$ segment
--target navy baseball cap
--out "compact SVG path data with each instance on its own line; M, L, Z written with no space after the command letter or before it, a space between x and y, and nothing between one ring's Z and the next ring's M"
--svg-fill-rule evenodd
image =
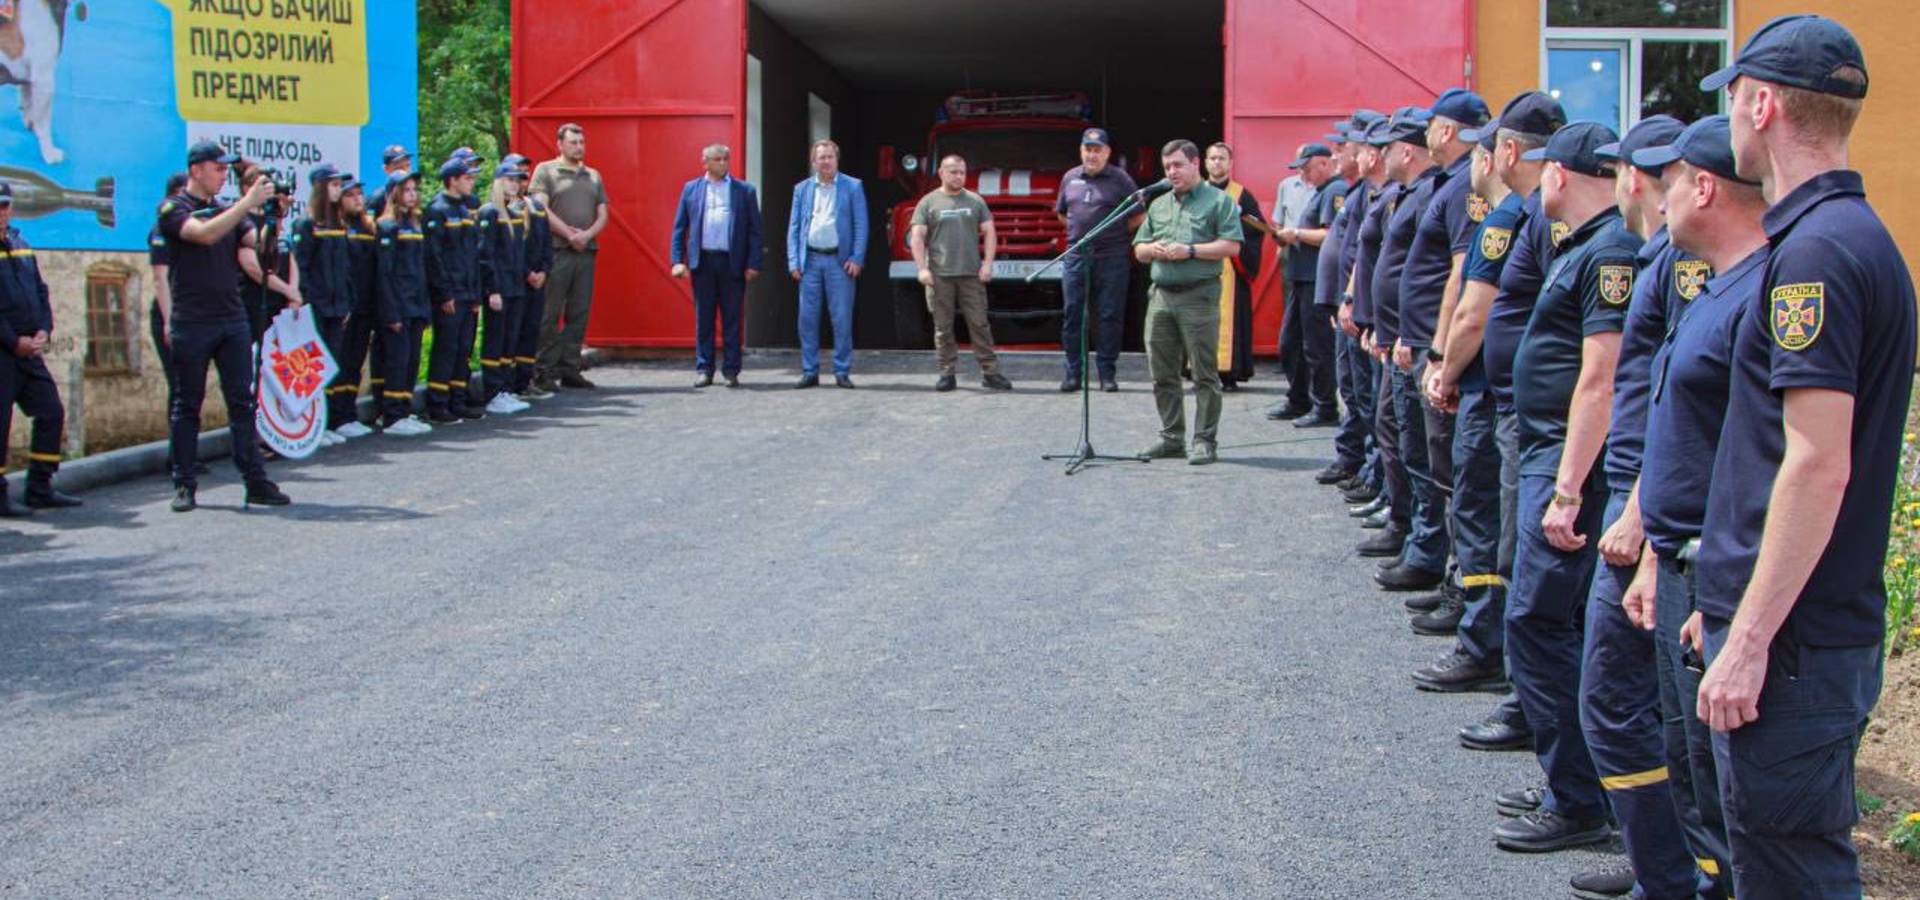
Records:
M1452 88L1442 93L1427 110L1430 116L1445 117L1470 128L1484 125L1489 119L1490 113L1485 102L1477 93L1461 88Z
M422 173L417 169L409 168L409 169L393 173L388 176L384 190L390 196L406 183L410 181L419 181Z
M1618 135L1611 127L1596 121L1582 121L1568 125L1553 135L1545 146L1526 152L1522 158L1531 161L1552 161L1573 172L1594 177L1614 177L1608 161L1597 154L1599 147L1618 141Z
M1676 161L1683 161L1725 179L1748 185L1759 184L1741 177L1737 171L1731 143L1730 120L1726 115L1716 115L1703 118L1688 126L1668 143L1639 149L1633 153L1632 162L1642 168L1662 168Z
M1105 128L1093 127L1084 130L1081 136L1081 145L1106 147L1111 145L1110 135Z
M323 163L312 170L309 175L309 184L315 184L341 178L341 174L337 167L329 163Z
M1764 81L1854 99L1865 98L1868 84L1838 80L1832 76L1844 67L1858 68L1864 80L1866 68L1862 51L1852 34L1837 22L1819 15L1802 14L1774 18L1751 36L1732 64L1705 77L1699 84L1703 91L1716 92L1725 88L1743 75Z
M206 162L217 162L230 165L239 161L241 157L237 154L229 152L217 142L210 140L201 140L191 145L187 154L187 165L191 166Z
M1462 140L1483 142L1495 136L1501 128L1546 139L1567 124L1567 115L1561 103L1550 95L1540 91L1526 91L1510 100L1497 119L1462 134Z
M364 185L351 173L341 173L338 177L341 183L342 190L343 194L349 192L363 189Z
M1393 123L1388 119L1383 118L1369 126L1360 136L1360 141L1376 147L1383 147L1395 142Z
M412 158L411 152L401 145L389 145L383 153L382 160L383 166L390 166L402 160L407 160Z
M1652 175L1658 175L1661 167L1642 165L1636 161L1635 152L1648 147L1671 144L1687 126L1674 116L1662 114L1648 117L1635 124L1620 141L1604 145L1596 149L1596 155L1605 160L1629 162Z
M10 183L5 181L0 181L0 206L11 206L13 202L13 195Z
M1330 145L1340 145L1348 143L1352 140L1357 140L1357 135L1352 139L1345 133L1336 133L1322 135L1321 141Z
M1289 169L1300 169L1307 165L1311 159L1318 157L1330 158L1334 154L1325 144L1317 143L1309 143L1302 147L1297 158L1288 165Z
M449 160L459 159L463 159L471 163L477 163L485 159L470 147L463 146L453 151L449 156Z
M1424 145L1426 131L1431 120L1431 114L1423 107L1408 106L1397 109L1388 121L1387 143L1402 141Z
M515 153L510 153L502 158L502 164L510 164L516 167L524 167L530 161L527 157L521 154Z
M444 181L464 175L473 174L474 170L467 159L456 157L444 162L438 171L438 177Z
M502 177L527 178L529 174L517 164L503 161L495 168L494 177L498 178Z

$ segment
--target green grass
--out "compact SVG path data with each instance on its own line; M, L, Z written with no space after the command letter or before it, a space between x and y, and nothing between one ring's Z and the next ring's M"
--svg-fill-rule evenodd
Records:
M1888 839L1891 846L1912 861L1920 863L1920 812L1914 812L1906 815L1888 831Z
M1916 622L1916 596L1920 594L1920 437L1913 429L1920 428L1920 417L1910 407L1909 430L1904 436L1885 566L1885 579L1888 601L1886 620L1886 648L1889 653L1896 653L1910 647L1920 646L1920 623Z
M1863 790L1856 788L1856 800L1858 809L1862 815L1872 815L1884 808L1886 801L1882 798L1878 797Z

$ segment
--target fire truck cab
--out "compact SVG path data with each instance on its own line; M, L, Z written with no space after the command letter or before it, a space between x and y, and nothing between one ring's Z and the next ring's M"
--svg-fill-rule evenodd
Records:
M1077 135L1091 124L1091 104L1083 92L1009 94L968 90L950 96L936 114L923 154L898 154L893 147L880 148L879 177L900 181L909 197L892 208L887 218L890 281L897 340L902 347L928 347L932 342L932 324L908 242L912 213L920 198L939 187L938 160L956 153L968 162L967 187L982 196L993 214L997 243L989 294L989 314L997 342L1008 344L1057 342L1063 307L1060 266L1051 267L1030 283L1026 279L1066 248L1066 232L1054 210L1063 175L1077 164Z

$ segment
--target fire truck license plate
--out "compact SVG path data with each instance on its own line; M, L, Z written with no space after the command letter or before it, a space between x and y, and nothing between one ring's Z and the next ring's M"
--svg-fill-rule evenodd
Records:
M995 260L993 264L992 274L996 280L1007 279L1024 279L1045 265L1045 261L1023 260ZM1059 267L1055 266L1039 277L1043 280L1059 280Z

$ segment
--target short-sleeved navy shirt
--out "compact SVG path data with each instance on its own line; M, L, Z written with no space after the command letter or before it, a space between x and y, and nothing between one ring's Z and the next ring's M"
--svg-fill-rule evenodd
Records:
M1510 193L1484 217L1471 234L1462 271L1462 284L1474 282L1497 287L1504 268L1513 251L1516 230L1522 219L1525 200L1517 194ZM1463 392L1477 393L1489 390L1485 361L1484 336L1481 350L1463 371L1459 386Z
M1138 189L1136 182L1118 166L1107 165L1096 175L1089 175L1083 166L1075 166L1063 176L1054 211L1068 217L1068 242L1077 241L1122 204ZM1088 255L1094 258L1108 258L1128 255L1131 235L1124 225L1113 226L1087 247Z
M1453 271L1453 255L1465 253L1477 222L1474 216L1476 207L1470 176L1471 154L1461 156L1434 179L1430 196L1416 223L1400 285L1400 341L1417 351L1430 347L1435 333L1447 283Z
M1342 193L1331 198L1334 215L1321 251L1314 304L1329 310L1338 309L1347 288L1347 280L1353 269L1359 219L1364 214L1365 200L1370 187L1364 180L1347 188Z
M1491 391L1496 399L1496 410L1503 415L1513 414L1513 363L1549 266L1554 258L1553 221L1542 211L1540 194L1537 190L1524 200L1520 222L1506 263L1499 276L1499 288L1492 305L1482 343L1482 358Z
M172 253L166 238L161 232L157 224L149 231L148 242L149 266L170 266L172 261Z
M168 199L160 207L157 227L169 245L173 262L170 272L173 322L222 322L246 321L247 315L238 291L239 280L243 277L236 253L244 236L253 230L251 218L244 218L240 224L212 244L201 244L181 238L181 229L189 218L205 220L214 218L226 210L227 204L211 199L203 200L183 192Z
M1346 185L1345 181L1336 177L1329 180L1316 189L1295 227L1304 230L1330 228L1336 212L1335 198L1344 196ZM1300 243L1286 248L1283 276L1290 282L1317 280L1320 259L1323 255L1323 248Z
M1583 339L1591 335L1622 331L1635 280L1635 258L1642 241L1626 228L1617 208L1610 208L1573 231L1559 246L1559 256L1550 268L1514 362L1513 379L1520 454L1520 472L1524 475L1556 475L1567 432L1570 405L1583 363ZM1589 476L1599 474L1599 467L1592 465Z
M1673 559L1686 542L1702 534L1715 453L1726 412L1729 373L1737 324L1752 304L1748 300L1757 289L1770 251L1763 245L1727 272L1709 281L1676 317L1653 361L1639 500L1645 535L1657 554Z
M1711 272L1705 263L1674 246L1664 226L1639 251L1640 269L1625 323L1616 372L1608 442L1603 464L1609 489L1623 492L1631 490L1641 473L1648 398L1652 376L1652 360L1680 310L1696 296Z
M1441 170L1433 165L1410 183L1396 203L1389 204L1380 254L1374 269L1372 286L1376 343L1391 344L1401 336L1401 278L1420 217L1432 195L1433 185Z
M1883 640L1886 598L1883 570L1893 497L1915 359L1915 294L1908 270L1896 244L1866 200L1860 174L1839 169L1815 177L1777 202L1763 218L1772 250L1765 275L1736 334L1726 419L1716 457L1697 572L1699 607L1708 616L1731 620L1754 569L1774 483L1785 452L1784 391L1824 388L1853 396L1850 472L1831 535L1782 628L1784 634L1808 646L1868 646Z
M1358 253L1354 275L1355 288L1353 318L1362 328L1374 328L1378 321L1374 287L1387 231L1387 219L1407 188L1398 182L1389 182L1376 192L1369 204L1360 230Z

